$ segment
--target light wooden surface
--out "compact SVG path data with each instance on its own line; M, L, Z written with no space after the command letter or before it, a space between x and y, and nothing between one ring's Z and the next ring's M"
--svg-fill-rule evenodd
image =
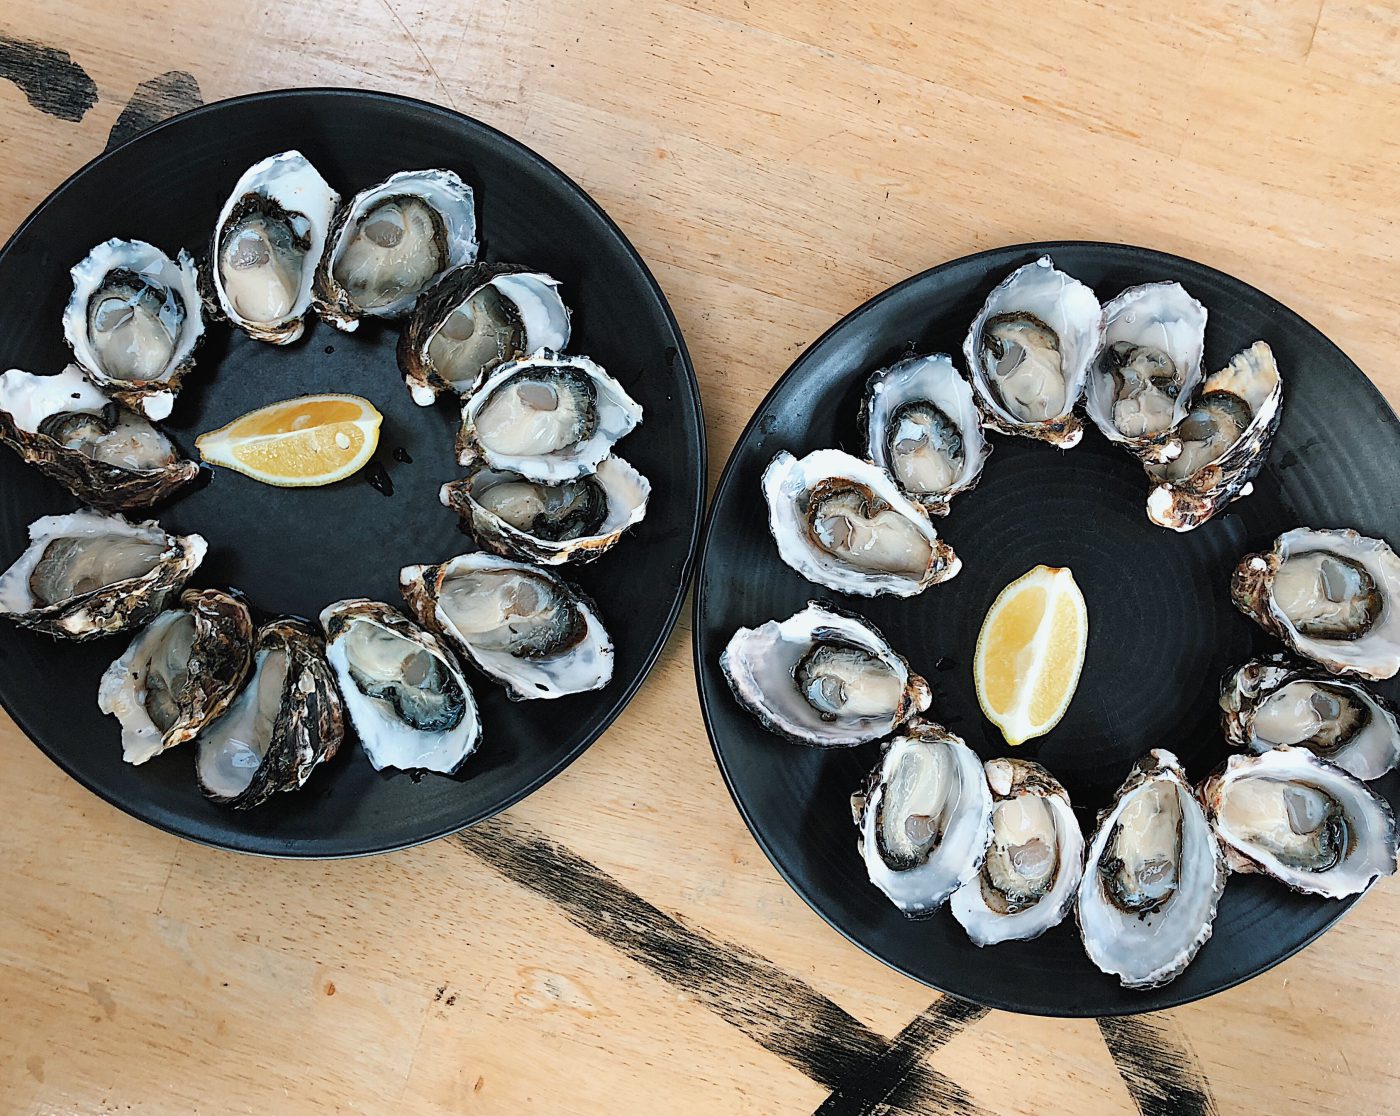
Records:
M640 697L600 742L558 780L482 830L393 856L346 863L281 863L228 855L177 841L123 816L68 780L6 722L0 735L0 1113L780 1113L913 1111L1347 1114L1400 1111L1400 883L1386 880L1318 944L1259 979L1201 1004L1134 1022L1053 1022L966 1010L890 973L839 938L783 884L750 838L718 778L698 715L684 621ZM7 235L56 184L101 149L136 90L125 127L166 109L266 88L316 84L375 86L440 101L512 133L567 170L611 212L654 268L682 324L701 379L716 474L749 413L792 358L840 314L912 271L997 243L1076 237L1135 242L1198 258L1264 288L1325 330L1399 402L1400 8L1351 0L937 3L879 0L837 6L790 0L576 0L228 2L9 0L0 32L67 51L95 82L100 99L77 123L35 109L12 83L0 81L0 231Z

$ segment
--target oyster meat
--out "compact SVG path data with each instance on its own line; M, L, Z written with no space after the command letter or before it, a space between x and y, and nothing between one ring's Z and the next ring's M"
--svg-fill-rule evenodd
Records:
M204 558L208 545L200 535L171 536L152 521L134 524L121 517L83 510L65 515L41 517L29 526L30 545L0 578L0 614L21 625L57 638L85 640L130 629L147 623L163 610Z
M411 611L421 624L441 634L481 671L505 687L511 700L550 699L603 688L612 678L614 647L590 603L569 585L545 570L490 554L476 553L459 556L437 565L404 567L400 576L401 587Z
M1230 589L1236 606L1297 653L1320 664L1334 674L1354 675L1375 680L1393 677L1400 668L1400 559L1385 541L1361 536L1356 531L1298 528L1280 535L1269 552L1246 555L1235 568Z
M1083 945L1092 963L1130 988L1153 988L1169 982L1185 969L1209 936L1228 872L1218 844L1174 754L1154 748L1134 766L1110 807L1101 813L1089 850L1077 898L1077 913Z
M74 363L56 375L39 376L14 368L0 375L0 439L42 472L60 482L85 504L107 511L142 509L169 497L192 483L199 474L199 465L183 457L166 436L141 415L125 409L101 393Z
M719 659L722 671L737 700L770 731L801 743L822 747L845 747L882 739L931 705L929 686L866 620L815 601L784 621L770 620L756 628L739 628Z
M983 946L1010 940L1033 939L1061 922L1074 904L1083 869L1084 841L1066 790L1045 768L1031 761L997 757L983 765L993 801L991 842L979 873L957 890L951 898L951 911L976 945Z
M71 270L73 290L63 316L64 334L77 362L98 388L155 421L168 417L184 376L193 367L193 353L204 332L197 270L189 254L182 249L176 262L147 242L112 239L98 245Z
M909 358L872 374L863 395L860 423L866 437L869 459L892 476L902 491L932 514L946 515L950 498L975 486L991 449L982 432L980 415L972 391L946 354Z
M500 364L543 350L562 352L570 339L570 314L558 292L559 282L550 276L513 264L473 263L450 271L420 297L400 337L396 356L405 381L416 403L427 407L442 393L471 394Z
M1067 449L1082 439L1082 422L1073 412L1084 389L1086 375L1103 341L1103 315L1096 296L1086 285L1055 268L1050 257L1044 256L1018 269L994 288L973 322L962 349L988 425L1000 431L1039 439Z
M253 626L247 606L237 597L215 590L186 590L177 607L163 612L136 636L124 654L112 663L100 681L97 701L102 712L116 717L122 729L123 760L136 765L193 738L228 706L242 686L251 665Z
M837 450L817 450L800 459L781 450L763 473L762 488L768 507L770 529L783 560L810 581L847 594L869 596L885 593L906 598L956 575L962 565L948 544L940 539L924 509L904 495L885 470Z
M1301 892L1337 899L1365 890L1377 878L1395 873L1397 853L1395 820L1388 804L1354 776L1303 748L1280 747L1257 755L1235 755L1201 786L1201 798L1232 870L1243 873L1262 872Z

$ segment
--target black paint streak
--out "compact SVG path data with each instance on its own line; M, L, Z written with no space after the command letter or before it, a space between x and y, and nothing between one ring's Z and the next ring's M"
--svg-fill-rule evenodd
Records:
M172 70L140 83L111 129L106 146L110 150L164 120L204 104L198 83L193 75L184 71Z
M1166 1025L1148 1016L1106 1017L1097 1020L1102 1035L1124 1082L1143 1116L1217 1116L1216 1107L1205 1076L1190 1047L1170 1034Z
M0 33L0 77L13 82L23 93L33 107L65 121L79 122L98 99L97 85L81 66L65 51L33 42L18 40Z

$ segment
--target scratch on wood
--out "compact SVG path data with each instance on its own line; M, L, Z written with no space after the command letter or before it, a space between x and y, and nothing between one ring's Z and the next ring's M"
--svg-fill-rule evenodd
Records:
M1194 1053L1184 1039L1173 1035L1168 1024L1151 1016L1101 1018L1097 1021L1110 1053L1129 1092L1143 1116L1218 1116L1208 1082Z
M390 0L379 0L382 5L410 42L434 80L451 108L457 109L457 105L449 89L419 41L401 17Z
M65 51L34 42L19 40L0 33L0 77L14 83L34 108L63 120L77 123L98 100L98 90L94 81L78 63Z
M204 104L196 77L186 71L172 70L140 83L111 129L106 146L109 150L164 120Z

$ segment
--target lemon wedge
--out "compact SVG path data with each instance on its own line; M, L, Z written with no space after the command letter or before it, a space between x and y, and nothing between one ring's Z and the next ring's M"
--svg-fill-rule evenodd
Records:
M367 464L377 448L382 415L367 399L346 393L303 396L274 403L245 414L222 428L199 435L195 444L206 462L236 470L266 484L283 487L323 486L350 476Z

